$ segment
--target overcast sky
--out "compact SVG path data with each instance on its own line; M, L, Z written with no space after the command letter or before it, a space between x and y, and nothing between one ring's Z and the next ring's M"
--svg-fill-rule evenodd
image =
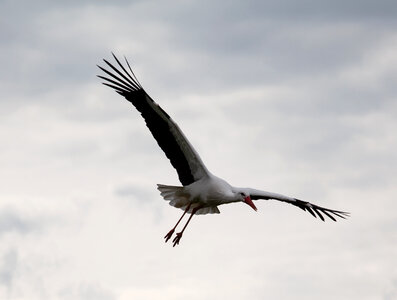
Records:
M0 9L0 299L116 300L139 299L300 299L397 299L397 1L308 1L111 1L23 1L1 0ZM147 91L178 123L212 172L237 186L245 186L286 194L327 207L351 212L351 219L324 223L295 207L273 201L256 202L258 212L243 204L220 206L221 215L196 216L192 221L177 248L164 243L163 237L173 226L182 212L168 205L156 191L156 183L179 184L176 173L153 139L140 116L130 104L112 90L100 84L97 66L103 58L111 59L110 51L127 56L138 78Z

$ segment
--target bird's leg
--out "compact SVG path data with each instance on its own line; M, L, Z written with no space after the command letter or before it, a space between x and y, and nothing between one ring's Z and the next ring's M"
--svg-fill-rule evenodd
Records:
M188 220L183 228L181 232L177 233L175 238L173 240L173 246L174 248L179 242L182 236L184 231L189 223L193 216L201 207L202 206L200 206L193 209L191 214Z
M176 228L184 216L188 211L190 208L191 204L189 204L180 218L176 224L167 234L164 238L165 238L165 242L167 242L172 236Z

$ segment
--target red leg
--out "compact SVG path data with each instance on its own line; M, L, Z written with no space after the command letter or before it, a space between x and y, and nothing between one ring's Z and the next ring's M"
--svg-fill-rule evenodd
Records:
M182 236L184 231L189 223L193 216L201 207L200 206L193 209L191 214L188 220L183 228L181 232L177 233L175 238L173 240L173 247L180 243L179 242Z
M192 204L189 204L180 218L176 224L168 233L164 238L166 239L165 242L167 242L172 236L176 228L184 216L190 208L190 205Z

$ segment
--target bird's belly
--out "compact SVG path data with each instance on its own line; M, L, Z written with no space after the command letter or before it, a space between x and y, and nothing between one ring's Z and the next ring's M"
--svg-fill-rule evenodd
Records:
M228 187L225 183L220 185L217 180L211 179L210 180L200 181L194 183L190 186L186 187L188 189L191 196L191 203L198 203L204 206L216 206L224 203L228 195Z

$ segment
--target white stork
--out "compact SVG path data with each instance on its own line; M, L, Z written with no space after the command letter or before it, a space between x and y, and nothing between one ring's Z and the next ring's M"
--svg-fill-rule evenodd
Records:
M275 193L248 188L240 188L232 186L224 180L212 174L206 167L200 157L176 123L172 119L145 91L137 79L126 58L125 60L129 71L120 62L112 52L112 54L120 69L103 59L106 64L112 71L107 70L103 67L97 66L110 77L97 76L104 80L103 84L112 88L134 105L136 109L140 112L153 136L177 172L182 186L174 186L159 184L157 186L163 198L171 205L184 211L181 217L176 224L164 237L166 242L171 238L176 228L187 212L190 216L182 229L173 240L173 246L179 244L182 235L194 214L216 214L220 213L218 206L225 204L237 202L244 202L256 211L257 209L252 200L276 200L288 203L296 206L316 217L324 221L324 215L335 221L335 217L346 218L350 213L322 207L291 197Z

